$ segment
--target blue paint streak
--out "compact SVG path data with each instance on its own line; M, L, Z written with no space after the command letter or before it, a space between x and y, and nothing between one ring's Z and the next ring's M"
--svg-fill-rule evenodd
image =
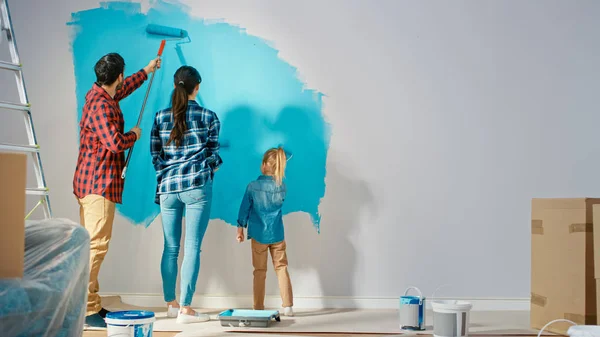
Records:
M99 8L74 13L69 24L72 28L72 45L78 105L77 117L80 121L85 95L95 81L93 66L100 57L109 52L119 52L126 61L126 76L140 69L156 54L161 37L146 35L145 28L150 23L187 29L192 42L180 45L181 51L177 52L177 41L168 41L163 56L163 65L155 77L142 122L142 139L136 143L128 171L122 205L116 206L119 212L134 223L148 226L159 213L159 207L153 203L156 182L149 152L149 134L155 112L168 106L173 85L172 77L176 69L185 61L199 70L203 78L198 102L217 113L222 123L221 140L229 143L229 147L221 150L224 163L215 178L211 219L221 219L230 224L235 224L239 205L247 184L259 175L262 155L268 148L283 143L295 156L288 163L287 175L288 195L283 213L302 212L310 214L315 227L319 231L320 217L318 208L325 191L326 161L330 138L330 126L325 122L322 110L322 93L309 89L298 79L296 69L279 58L278 51L260 38L249 35L241 28L225 23L209 23L199 18L192 18L183 6L156 1L147 14L141 13L140 4L131 2L102 2ZM127 130L135 124L148 83L121 103Z

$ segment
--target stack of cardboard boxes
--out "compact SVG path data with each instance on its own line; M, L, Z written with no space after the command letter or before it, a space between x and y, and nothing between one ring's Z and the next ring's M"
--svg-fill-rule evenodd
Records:
M531 328L540 329L549 322L556 319L566 319L581 325L595 325L597 320L596 289L600 279L600 199L586 198L575 198L571 199L532 199L531 247ZM554 333L565 334L571 325L563 321L550 326L547 330Z

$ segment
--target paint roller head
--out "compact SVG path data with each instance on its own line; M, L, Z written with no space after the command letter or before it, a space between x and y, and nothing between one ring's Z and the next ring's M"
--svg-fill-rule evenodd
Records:
M188 36L188 34L185 30L172 27L164 26L153 24L149 24L146 28L147 34L154 35L170 37L179 38L184 38Z

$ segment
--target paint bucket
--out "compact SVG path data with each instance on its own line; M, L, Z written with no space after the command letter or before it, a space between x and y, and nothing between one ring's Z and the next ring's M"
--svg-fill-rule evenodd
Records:
M405 290L405 295L400 297L400 306L399 310L400 320L400 328L404 330L425 330L425 299L422 295L422 293L417 287L410 287ZM419 296L408 296L409 290L414 290L418 292Z
M155 315L153 312L145 311L121 311L119 312L113 312L107 313L105 320L107 324L107 337L152 337L153 325L155 321Z
M470 311L472 307L471 302L451 300L441 300L439 301L432 301L434 329L433 334L436 337L468 337Z

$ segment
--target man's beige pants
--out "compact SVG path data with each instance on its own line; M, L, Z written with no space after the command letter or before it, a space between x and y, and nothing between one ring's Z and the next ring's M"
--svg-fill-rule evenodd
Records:
M261 244L252 239L251 243L252 249L252 261L254 269L253 291L254 299L253 309L258 310L264 310L265 286L268 258L268 254L270 250L274 268L278 279L280 294L283 302L282 307L293 307L293 296L292 287L288 270L288 262L286 252L286 241L268 245Z
M88 230L90 237L90 279L88 285L88 296L86 316L97 313L102 309L100 296L98 294L99 289L98 276L101 265L108 250L109 242L111 238L115 209L115 203L99 195L89 195L78 200L80 207L80 218L81 224Z

